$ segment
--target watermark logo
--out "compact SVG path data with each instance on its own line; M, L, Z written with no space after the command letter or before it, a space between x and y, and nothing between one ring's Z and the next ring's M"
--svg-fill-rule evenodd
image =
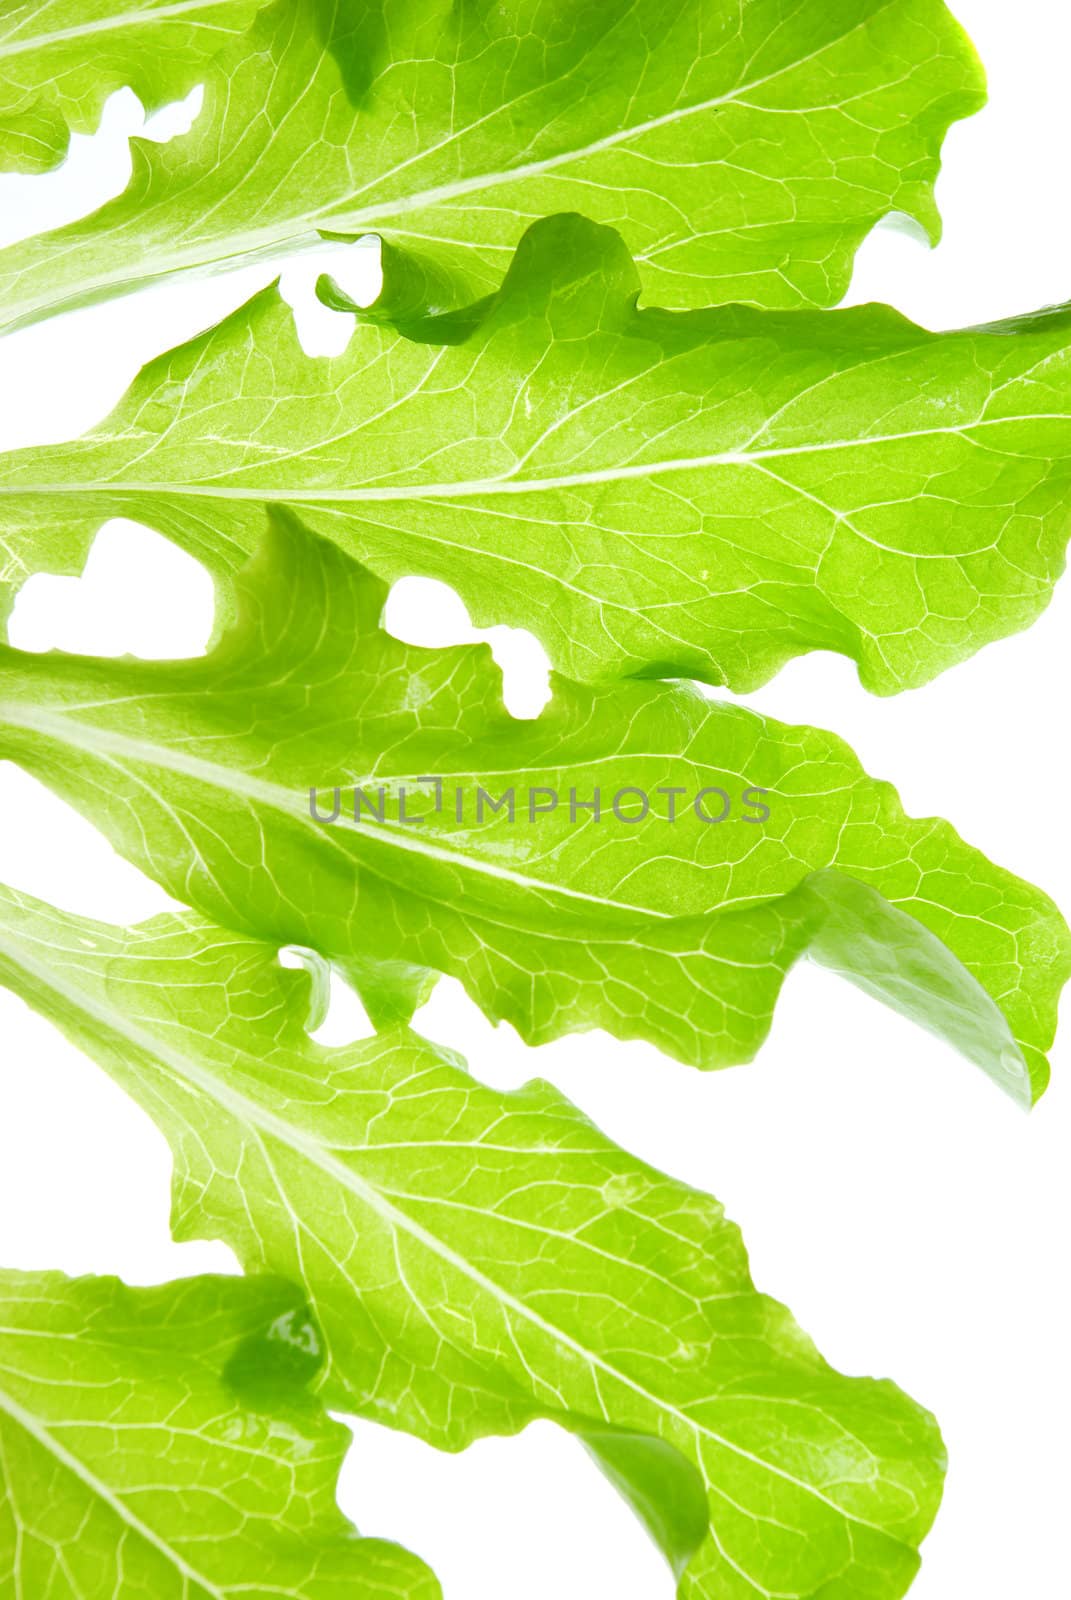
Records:
M615 823L630 827L652 818L672 823L695 820L709 826L733 821L760 826L769 820L768 789L759 786L733 787L707 786L693 790L683 786L658 786L652 790L636 785L582 790L576 787L510 785L497 793L479 784L447 784L442 777L425 774L411 779L309 789L309 816L319 824L398 824L417 827L436 816L449 816L456 824L497 822L533 826L552 818L567 825Z

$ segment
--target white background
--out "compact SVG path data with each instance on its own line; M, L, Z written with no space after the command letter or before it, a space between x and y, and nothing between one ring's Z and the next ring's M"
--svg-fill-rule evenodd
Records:
M952 1459L946 1500L912 1600L1065 1600L1071 1593L1068 1520L1071 1414L1068 1225L1071 1220L1071 1048L1056 1047L1053 1089L1028 1119L945 1047L820 970L804 966L791 975L759 1063L708 1077L596 1034L528 1051L507 1028L492 1030L454 986L442 984L418 1024L466 1053L479 1076L509 1087L536 1073L549 1077L624 1144L673 1173L717 1193L744 1228L759 1285L788 1302L830 1359L846 1372L890 1375L940 1415ZM968 840L1071 906L1067 693L1071 684L1071 586L1065 583L1041 623L918 691L887 702L866 696L847 662L823 654L793 664L750 702L777 717L828 726L848 738L873 773L896 781L909 812L949 816ZM998 317L1071 296L1071 201L1066 184L1071 128L1071 16L1061 0L959 0L957 8L990 71L991 106L950 133L938 194L946 235L937 252L886 224L863 247L850 299L885 299L932 328ZM647 1538L577 1446L547 1423L455 1458L360 1423L344 1480L343 1503L364 1531L396 1537L424 1555L441 1575L448 1600L672 1600L673 1582ZM235 1264L223 1246L173 1245L167 1231L169 1157L162 1138L101 1074L9 995L0 992L0 1263L117 1273L138 1284ZM261 269L212 283L165 288L13 336L0 344L0 448L66 437L105 414L143 360L228 311L272 272ZM126 523L103 531L82 580L33 579L20 598L12 633L19 645L162 655L199 652L209 629L212 599L205 574L155 536ZM69 908L120 922L150 914L168 902L75 816L9 765L0 765L0 877ZM0 234L9 239L89 209L125 182L127 134L140 128L140 110L126 92L111 102L97 138L77 140L66 168L45 179L0 178ZM443 587L411 580L394 592L389 620L405 635L431 644L467 635L463 608ZM541 695L540 653L528 639L496 629L512 707L533 710ZM349 323L312 306L308 263L285 275L310 351L340 347ZM367 250L344 266L349 282L374 290L374 254ZM158 134L188 123L190 106L156 120ZM328 1024L342 1038L355 1021L343 1003Z

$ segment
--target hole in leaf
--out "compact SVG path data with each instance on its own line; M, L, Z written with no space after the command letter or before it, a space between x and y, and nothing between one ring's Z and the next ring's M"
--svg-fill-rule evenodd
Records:
M194 86L182 100L172 102L143 117L142 127L135 131L137 135L151 140L156 143L165 143L190 131L203 106L204 96L204 84Z
M81 578L35 574L20 588L9 625L10 642L19 649L36 652L58 649L73 653L113 656L128 654L147 659L175 659L203 655L214 624L213 583L204 567L155 531L123 518L105 523L94 541Z
M36 174L6 173L0 176L0 246L84 217L126 189L131 173L130 139L144 136L160 144L188 131L203 103L203 86L197 86L181 101L164 106L147 118L141 103L130 87L118 90L105 101L97 129L92 134L72 133L65 159L52 170Z
M328 244L284 266L280 276L280 293L292 309L299 341L305 353L312 357L330 357L340 355L349 343L355 324L352 314L334 311L320 302L315 293L317 279L325 273L335 278L359 306L369 306L379 295L382 282L380 239L373 234L350 243Z
M0 176L0 246L61 226L87 214L121 192L129 181L131 166L128 140L142 129L144 119L140 103L131 90L125 88L110 96L104 106L98 128L92 135L73 133L64 162L48 172L32 175L7 173Z
M519 719L536 718L550 699L549 660L539 641L527 630L500 625L482 629L474 628L462 599L448 584L430 578L406 577L392 586L384 611L383 624L387 631L403 642L437 648L466 643L487 642L502 673L503 697L508 713Z
M329 1047L338 1047L375 1035L375 1030L358 995L332 967L316 952L297 946L286 946L279 951L279 965L290 970L303 968L309 972L312 982L312 1001L308 1029L310 1038L317 1043Z
M340 1046L374 1036L375 1030L358 995L333 969L330 974L327 1010L322 1023L311 1034L313 1040L326 1046Z

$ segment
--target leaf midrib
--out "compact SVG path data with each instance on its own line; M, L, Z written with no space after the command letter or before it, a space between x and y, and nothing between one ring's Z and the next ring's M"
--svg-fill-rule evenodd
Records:
M730 450L689 457L675 457L537 478L519 478L507 473L485 479L335 488L217 485L210 482L132 481L115 478L86 482L60 481L25 484L0 484L0 498L27 495L84 495L125 493L275 503L315 503L338 504L400 500L476 498L542 493L725 466L762 468L763 462L947 436L967 437L977 430L1041 422L1069 422L1071 413L1037 413L974 419L963 423L755 450ZM112 439L91 436L79 444L93 448L110 445ZM245 473L248 467L227 468L229 473Z
M220 8L229 0L175 0L172 4L147 12L143 9L131 11L57 30L51 33L34 35L11 44L0 39L0 60L9 59L60 43L104 33L115 32L137 25L153 24L186 14Z

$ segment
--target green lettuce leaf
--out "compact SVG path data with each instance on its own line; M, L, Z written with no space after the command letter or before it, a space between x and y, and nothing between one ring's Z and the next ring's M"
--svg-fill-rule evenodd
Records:
M442 1591L422 1563L395 1546L359 1537L336 1507L337 1478L349 1436L303 1390L320 1369L320 1336L297 1293L284 1284L228 1278L193 1279L153 1289L131 1289L112 1279L67 1279L58 1273L0 1272L0 1591L19 1600L152 1596L152 1600L234 1600L258 1594L302 1600L345 1600L356 1595L396 1600L438 1600Z
M683 686L633 681L602 692L557 677L550 707L530 722L509 717L486 645L432 651L398 642L379 627L387 588L328 542L281 518L239 584L240 616L209 656L171 663L0 651L0 754L13 758L93 819L122 852L184 902L238 930L316 949L345 969L377 1023L411 1016L433 971L457 976L489 1017L509 1019L530 1043L598 1025L621 1037L646 1039L686 1062L715 1067L751 1058L765 1036L785 972L805 951L953 1042L1025 1105L1044 1088L1058 993L1071 968L1071 934L1049 899L966 846L946 822L906 817L891 786L871 780L839 738L808 727L789 727Z
M148 112L183 96L201 79L213 57L245 32L263 0L140 0L134 5L117 0L8 0L0 18L0 170L40 172L54 165L65 154L71 132L93 132L107 96L123 86L132 86Z
M224 580L259 542L270 506L284 502L387 579L418 572L453 584L479 622L508 622L534 630L562 671L587 682L627 674L692 677L748 691L797 654L823 648L854 658L868 687L882 693L917 685L991 640L1025 626L1044 608L1063 563L1071 479L1071 314L1065 309L960 333L928 334L885 307L779 313L738 306L684 314L636 309L637 272L618 235L576 217L552 217L529 229L498 295L462 316L359 325L343 356L310 361L299 346L288 307L269 289L213 330L147 366L112 416L77 442L15 452L0 462L0 580L13 587L32 570L77 571L102 520L126 514L176 539ZM417 269L392 251L386 308L404 321Z
M274 947L231 935L191 914L167 915L128 931L69 916L9 890L0 895L0 978L58 1024L158 1121L175 1150L174 1219L177 1236L225 1238L250 1271L280 1273L302 1283L326 1340L322 1398L449 1448L547 1416L579 1435L646 1522L680 1577L680 1596L706 1600L895 1600L907 1590L939 1499L945 1457L935 1423L890 1383L841 1377L829 1368L783 1307L754 1290L739 1232L715 1201L623 1154L546 1083L509 1094L483 1087L437 1049L402 1029L334 1051L312 1043L305 1030L311 996L307 974L280 969Z
M61 306L86 303L185 270L209 271L317 244L325 232L382 230L425 247L473 294L492 288L526 223L550 211L575 209L620 226L644 264L644 284L658 300L679 305L738 299L770 304L835 303L847 286L853 252L876 220L894 210L909 214L937 238L932 188L945 131L984 101L982 73L966 39L940 0L603 0L510 0L505 4L410 0L389 6L370 0L279 0L206 71L206 108L190 135L162 147L136 142L133 180L125 194L84 221L12 247L0 256L0 303L5 321L29 321Z

